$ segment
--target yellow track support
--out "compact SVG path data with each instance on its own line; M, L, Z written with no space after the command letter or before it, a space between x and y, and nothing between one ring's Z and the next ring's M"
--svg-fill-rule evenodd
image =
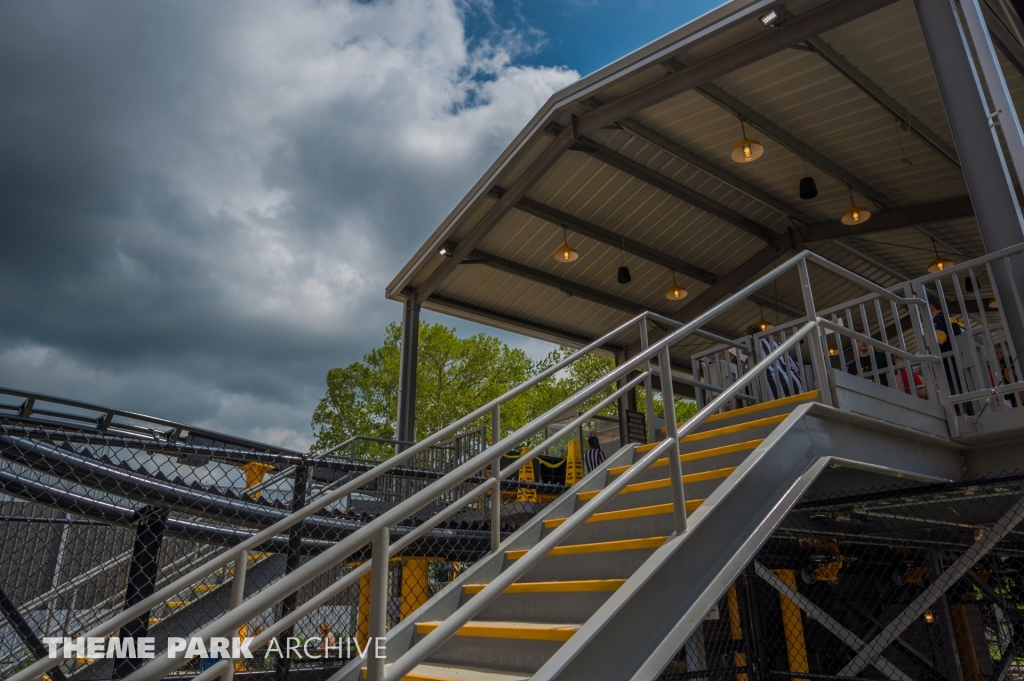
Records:
M573 486L583 478L584 474L579 442L574 439L568 442L566 462L565 484L568 486Z
M798 606L780 592L779 596L782 615L783 629L786 644L789 672L809 672L809 665L805 641L802 614ZM772 571L788 586L795 592L797 589L796 571L788 569L777 569ZM794 681L810 681L805 678L794 677Z
M735 583L729 587L727 594L727 603L729 615L731 640L738 642L743 640L743 635L737 591ZM734 665L737 667L746 667L746 658L745 653L739 652L734 653ZM736 681L748 681L748 675L744 673L736 675Z
M404 620L430 598L428 572L430 559L417 557L415 558L405 558L402 563L401 584L401 616Z
M360 578L360 586L359 603L357 623L357 640L361 645L366 643L369 639L370 591L371 593L370 580L370 576L368 572L367 574Z
M519 471L518 477L519 481L532 482L536 482L534 471L534 461L528 461ZM518 502L536 503L538 500L537 490L520 488L516 493L516 498ZM531 448L523 445L520 456L524 456L529 452Z

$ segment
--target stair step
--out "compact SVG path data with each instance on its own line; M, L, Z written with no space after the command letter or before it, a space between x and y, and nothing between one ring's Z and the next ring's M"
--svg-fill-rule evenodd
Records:
M154 626L160 622L160 618L152 617L148 619L148 626L150 627Z
M737 467L728 467L699 473L690 474L682 476L683 485L710 480L727 478ZM671 480L667 477L646 482L630 484L618 493L626 494L670 487ZM602 490L594 490L580 493L576 497L581 501L585 501L596 497Z
M454 636L463 637L488 638L566 642L579 628L579 624L559 624L523 622L472 621L461 627ZM437 621L416 623L416 635L425 635L435 630L443 622Z
M742 418L752 414L776 408L799 404L805 402L815 401L819 399L819 392L815 390L788 397L759 403L754 405L712 415L706 418L702 425L735 418ZM661 427L658 432L665 433L665 427Z
M546 555L548 556L559 556L617 551L651 549L659 548L669 537L666 536L635 539L591 543L563 545L555 548ZM511 560L517 560L523 557L529 549L506 551L506 559Z
M530 674L517 674L478 668L430 665L431 664L420 664L413 671L403 677L403 681L528 681ZM364 679L368 675L365 666L361 672ZM385 665L386 670L391 665Z
M686 462L749 450L751 451L763 442L763 438L699 451L680 455L680 462ZM619 475L626 472L633 464L631 464L610 468L608 470L609 475ZM649 468L650 469L667 466L668 462L668 457L662 457L654 462Z
M688 443L722 436L762 427L777 425L787 418L789 414L779 414L779 415L757 419L720 428L712 430L697 432L680 439L680 444ZM661 443L651 443L635 447L637 453L643 453L653 449Z
M540 593L594 592L615 591L624 583L626 579L608 579L602 580L551 581L545 582L521 582L513 584L503 592L507 594ZM488 584L469 584L464 586L464 594L476 594L483 590Z
M662 504L605 512L598 512L584 522L588 523L602 522L673 513L673 503ZM557 518L543 521L544 529L549 529L559 526L569 518ZM694 511L706 500L702 499L686 500L686 511Z

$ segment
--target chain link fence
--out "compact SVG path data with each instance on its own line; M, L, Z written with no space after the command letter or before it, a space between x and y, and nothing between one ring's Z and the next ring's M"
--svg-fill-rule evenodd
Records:
M331 451L313 456L145 417L6 391L0 394L0 635L0 679L46 655L46 637L75 637L187 575L192 569L369 470L402 442L358 437ZM253 594L481 452L491 435L477 428L443 442L371 481L247 554L245 597ZM237 663L236 671L271 670L281 679L291 667L332 667L344 663L368 637L369 579L366 575L324 599L324 592L358 569L369 556L356 554L240 626L237 637L251 640L289 613L319 597L320 602L279 638L282 650L289 635L301 645L286 658L255 651L253 659ZM491 548L490 493L470 498L462 509L411 543L390 561L388 628L397 624ZM201 580L194 581L119 631L119 638L154 637L159 655L170 637L184 637L227 611L235 568L232 562ZM505 537L565 490L565 462L549 459L538 475L503 481L500 489L501 533ZM94 658L85 652L47 674L53 680L122 678L143 660ZM473 488L472 478L391 531L394 543ZM193 675L216 660L194 659L177 673ZM324 659L323 640L333 642L335 649ZM475 483L487 480L491 471L480 470ZM506 459L511 464L521 453L514 450Z
M663 674L662 681L689 679L735 679L741 681L776 679L890 679L930 681L991 681L1024 678L1024 528L1024 474L1014 474L953 484L869 489L856 494L828 495L802 501L756 555Z

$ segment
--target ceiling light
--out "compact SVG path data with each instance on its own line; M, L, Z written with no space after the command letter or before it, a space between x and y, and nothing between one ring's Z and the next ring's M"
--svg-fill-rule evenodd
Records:
M999 310L998 300L994 297L989 299L987 303L987 308L994 310Z
M675 278L675 272L672 273L673 281L672 285L665 292L665 298L671 301L676 301L681 300L688 295L688 291L684 288L678 285Z
M867 221L871 216L871 212L867 209L856 204L853 199L852 188L849 189L851 204L849 208L841 215L841 222L846 225L856 225Z
M617 280L619 284L627 284L631 282L631 276L628 268L624 263L625 248L624 237L622 250L620 253L620 266L617 273Z
M838 356L839 350L836 344L832 342L829 342L827 348L828 353L829 357L833 357Z
M733 148L731 154L732 161L743 163L748 163L757 160L764 152L764 147L759 141L747 138L745 131L745 124L741 118L741 129L743 137Z
M924 619L926 623L931 624L935 622L936 618L934 613L931 609L927 609L924 614Z
M555 252L553 257L557 262L568 263L576 261L579 257L579 253L567 243L567 230L564 230L564 243Z
M937 273L948 269L954 266L954 264L952 260L946 257L938 255L937 247L934 237L932 241L936 258L928 265L928 273Z
M818 190L814 178L810 176L802 177L799 183L799 197L804 200L814 199L818 194Z
M439 254L445 257L452 257L452 256L457 245L454 241L446 241L439 249Z
M783 18L781 12L776 7L760 17L760 21L764 27L777 27L781 22Z

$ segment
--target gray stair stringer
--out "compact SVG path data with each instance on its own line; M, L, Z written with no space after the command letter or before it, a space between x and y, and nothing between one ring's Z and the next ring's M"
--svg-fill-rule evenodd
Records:
M536 545L544 535L543 520L570 516L576 508L577 493L603 489L607 481L607 468L633 463L634 444L628 444L607 458L603 464L566 491L506 539L499 552L492 553L481 559L431 598L411 615L403 620L388 632L386 647L387 661L393 661L409 650L416 641L415 622L444 620L457 610L462 601L462 590L466 584L490 583L505 567L505 551L528 549ZM330 677L329 681L361 681L365 657L361 657L354 660Z
M648 681L656 678L792 508L828 468L866 469L898 478L935 482L961 479L964 463L955 443L839 411L816 403L799 406L689 518L688 531L665 542L532 677L534 681L591 681L596 678Z

